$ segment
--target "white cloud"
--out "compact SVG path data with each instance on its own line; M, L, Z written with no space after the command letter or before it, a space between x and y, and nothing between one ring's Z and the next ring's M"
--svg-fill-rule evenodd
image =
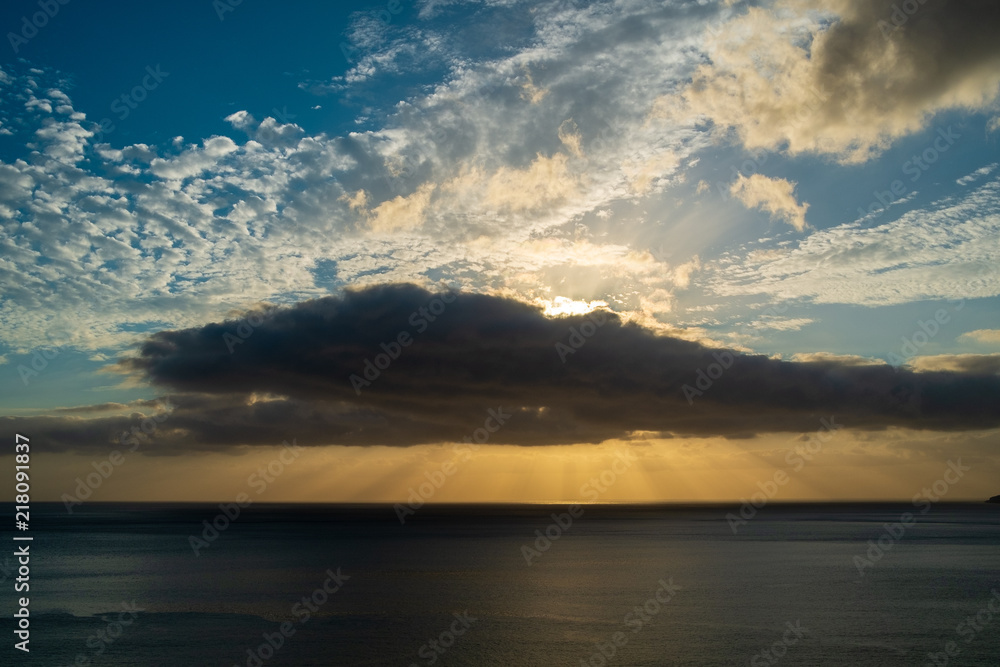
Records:
M59 161L72 164L80 160L83 156L83 151L88 139L94 134L86 129L77 121L61 121L53 119L48 119L43 126L36 131L35 135L39 140L45 154Z
M237 150L237 146L230 138L221 136L214 136L203 141L203 148L192 147L173 158L154 158L150 164L150 171L155 175L166 179L177 180L189 178L195 176L216 165L221 158Z
M257 125L257 122L251 114L245 110L240 110L226 117L223 119L237 129L244 130Z
M970 174L956 180L957 185L966 186L990 174L1000 166L1000 163L993 163L978 169Z
M799 203L794 194L796 184L784 179L778 179L756 174L747 177L740 174L735 182L731 185L730 194L746 206L759 208L770 213L773 219L783 220L799 231L803 231L806 226L805 215L809 205Z

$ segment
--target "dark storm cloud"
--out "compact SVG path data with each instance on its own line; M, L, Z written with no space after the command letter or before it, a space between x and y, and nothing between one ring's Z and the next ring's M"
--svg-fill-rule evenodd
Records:
M761 432L815 431L824 416L854 429L878 429L894 426L950 431L1000 426L1000 378L988 372L918 372L833 360L790 362L710 348L623 323L610 312L600 327L586 316L547 318L538 309L514 300L474 294L435 295L412 285L386 285L272 310L254 326L234 321L154 334L125 365L164 389L172 408L153 425L152 411L97 419L66 417L7 418L7 428L26 430L55 450L106 448L116 435L144 422L153 429L142 440L145 453L160 453L241 445L275 445L294 436L299 444L400 445L461 440L483 424L489 408L513 415L488 441L526 445L601 441L637 430L668 432L684 436L748 437ZM360 385L368 362L385 364L383 345L398 355L377 376L369 366L370 385ZM411 337L409 346L394 348L402 332ZM685 394L684 386L697 389L700 376L703 395ZM592 335L571 340L571 330Z

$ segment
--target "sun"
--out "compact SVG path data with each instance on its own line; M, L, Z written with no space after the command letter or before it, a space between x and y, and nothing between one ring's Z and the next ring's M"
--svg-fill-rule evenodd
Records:
M584 315L600 308L608 308L608 303L604 301L596 301L574 300L567 297L557 296L551 300L540 298L536 299L536 302L543 306L545 315L549 317L556 317L568 315Z

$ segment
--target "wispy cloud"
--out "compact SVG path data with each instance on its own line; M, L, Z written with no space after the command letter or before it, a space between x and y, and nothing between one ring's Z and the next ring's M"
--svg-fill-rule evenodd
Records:
M749 252L719 262L711 288L720 295L769 294L785 299L805 298L818 303L838 303L868 305L888 305L928 299L961 299L1000 295L1000 248L994 241L1000 233L1000 181L982 185L962 200L944 199L926 209L907 212L897 220L874 228L850 223L815 232L792 247L778 249L772 253Z
M992 163L981 168L967 175L956 180L957 185L966 186L989 175L1000 166L1000 163Z

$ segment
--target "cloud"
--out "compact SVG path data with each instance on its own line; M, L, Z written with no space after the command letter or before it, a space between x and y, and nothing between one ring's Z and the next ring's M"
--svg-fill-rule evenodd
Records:
M521 97L533 104L541 102L549 92L549 90L536 86L529 71L525 71L523 84L521 84L522 88Z
M254 134L255 139L263 145L270 147L274 146L289 149L297 148L300 139L305 135L304 130L294 123L280 123L272 117L264 118Z
M419 226L422 222L435 186L431 184L424 184L409 196L400 196L382 203L372 210L370 220L371 228L377 232L389 232L402 229L409 229ZM352 207L358 203L357 198L350 200Z
M782 318L772 317L767 319L754 321L750 325L753 329L758 330L796 331L816 321L810 318Z
M650 191L655 181L674 172L677 168L680 161L678 156L672 152L668 151L656 155L642 158L637 160L633 159L627 160L623 166L623 171L628 179L630 189L633 193L642 195Z
M819 356L804 364L714 348L658 334L605 312L548 318L538 306L504 298L464 293L437 295L412 285L385 285L274 309L243 339L238 320L155 334L121 368L152 381L173 407L150 436L149 453L249 445L270 445L295 436L300 444L395 445L456 441L479 425L487 408L512 414L505 426L490 436L490 443L528 445L599 442L641 430L688 436L747 437L757 433L814 431L823 416L856 430L876 430L895 426L951 432L1000 426L1000 378L971 369L965 372L916 372ZM7 417L0 422L8 431L24 429L55 450L101 450L141 415L83 419L77 416ZM401 331L412 336L407 346L397 344Z
M576 185L575 179L570 176L567 166L568 158L563 154L557 153L551 157L546 157L540 154L524 169L500 168L490 179L486 189L485 200L486 204L493 207L515 211L527 211L547 206L562 201L574 192Z
M141 411L146 408L149 414L156 414L164 412L166 406L160 400L154 399L132 401L128 403L113 402L100 404L76 406L51 410L55 414L67 414L77 416L84 416L89 414L112 413L118 413L124 416L147 416Z
M968 354L947 354L915 357L908 361L908 366L919 372L941 372L960 373L968 375L977 375L996 376L1000 375L1000 352L986 355Z
M153 174L162 178L179 180L195 176L217 164L219 159L237 150L237 146L230 138L221 136L213 136L203 142L202 148L192 147L174 158L154 158L150 164L150 169Z
M760 174L753 174L747 177L740 174L730 188L730 193L748 208L756 207L771 214L772 218L783 220L791 225L798 231L804 231L806 226L805 215L809 205L797 203L794 193L796 184L787 180L767 177Z
M700 270L702 266L699 256L695 255L690 261L675 267L673 271L673 280L677 287L683 289L690 286L691 278L692 274Z
M48 119L44 122L43 126L36 131L35 135L43 147L43 152L55 160L68 164L74 164L82 159L87 141L94 133L82 126L78 120L69 121Z
M1000 329L981 329L965 333L960 336L960 338L967 338L983 344L1000 344Z
M567 119L558 127L558 136L563 145L575 156L583 159L584 155L582 148L582 137L577 126L572 119Z
M797 362L809 363L810 362L832 362L847 366L877 366L886 365L885 361L878 359L874 359L857 355L847 355L824 352L816 352L814 353L797 353L791 356L791 360Z
M232 125L236 129L246 130L257 125L257 122L251 114L245 110L240 110L224 118L224 120Z
M803 298L819 303L841 303L874 306L935 299L962 299L991 297L1000 294L1000 246L995 242L1000 233L1000 182L986 183L959 199L948 198L935 202L926 208L909 211L896 220L872 228L855 222L816 231L793 245L780 248L753 249L721 260L714 267L711 289L719 295L768 294L781 299Z
M671 153L684 158L710 140L696 130L647 124L648 110L657 96L677 85L700 56L690 48L692 29L712 11L643 0L603 8L546 2L530 13L457 3L453 21L409 25L403 20L386 25L373 10L351 15L350 42L362 51L346 76L331 84L349 105L364 99L358 130L337 137L233 107L224 124L231 136L110 147L91 134L97 125L72 108L70 97L47 92L66 87L49 75L16 72L0 81L0 127L21 134L0 165L0 293L0 319L6 344L19 354L39 345L63 345L115 354L148 330L189 327L259 301L290 303L349 286L394 281L419 282L438 275L483 292L516 288L524 299L547 294L574 269L562 255L521 252L539 236L585 244L601 261L585 257L589 294L573 293L574 298L605 299L610 294L633 294L651 274L646 264L628 258L629 238L586 238L568 226L596 208L638 197L621 165ZM546 94L534 104L520 98L525 71ZM671 289L669 275L652 288ZM417 78L391 76L419 71Z
M956 180L956 184L963 186L968 185L990 174L1000 166L1000 163L993 163L978 169L970 174Z
M995 38L1000 22L1000 5L990 0L937 0L920 4L913 15L902 14L896 0L789 0L776 2L774 8L750 7L745 14L726 23L710 38L709 63L700 67L679 100L662 99L660 112L675 115L693 114L713 121L719 128L734 128L746 148L785 149L790 154L812 153L828 155L846 163L864 162L885 149L895 140L922 130L934 114L951 109L986 110L996 97L1000 83L1000 42ZM905 20L898 30L891 23Z

